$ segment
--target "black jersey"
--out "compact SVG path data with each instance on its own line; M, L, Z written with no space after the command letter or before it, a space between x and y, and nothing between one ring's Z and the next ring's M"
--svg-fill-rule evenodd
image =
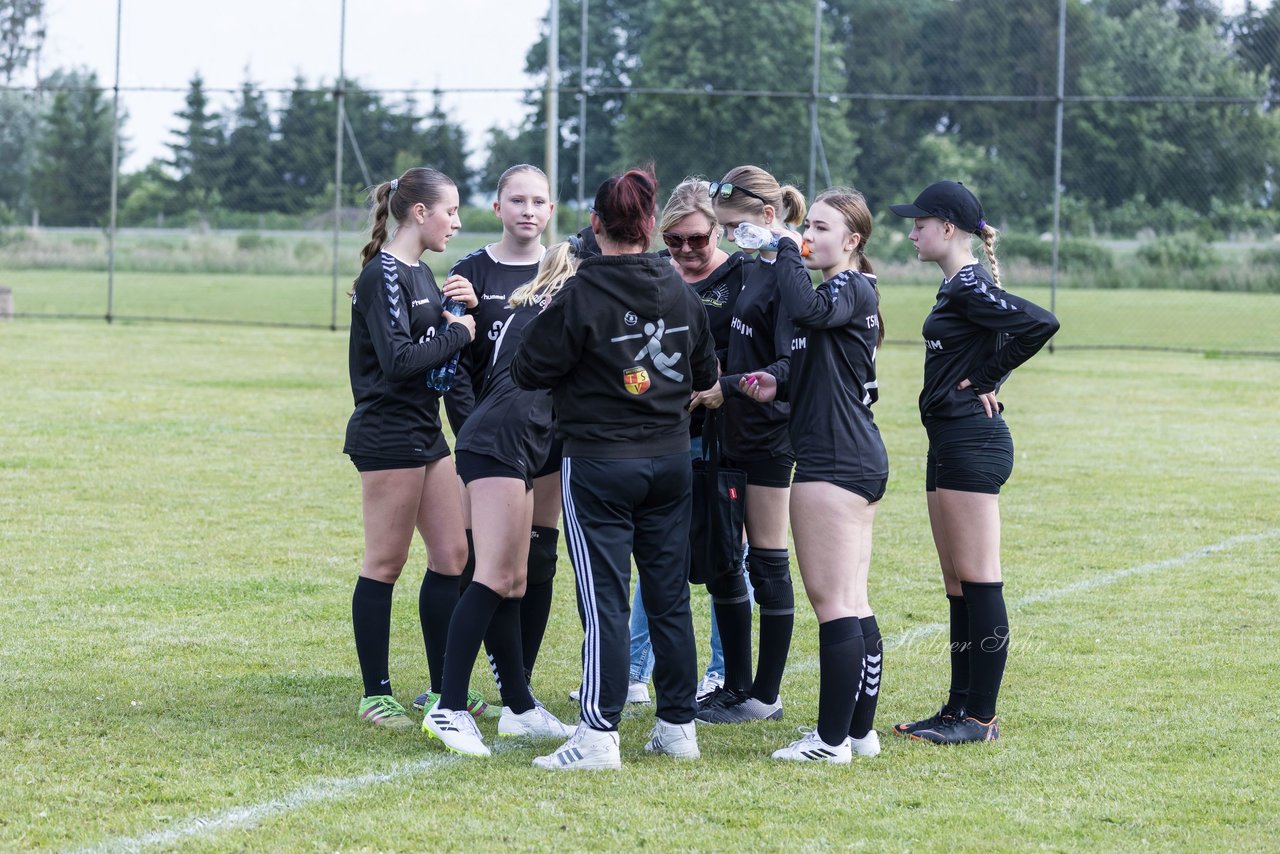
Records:
M1059 322L1050 312L997 286L983 267L973 264L964 267L941 285L935 305L925 320L922 331L925 341L924 383L920 398L921 418L953 418L985 413L979 394L998 390L1011 371L1032 357L1059 329ZM957 387L966 378L972 385L961 391Z
M740 252L735 252L705 278L689 285L699 297L707 314L708 326L713 339L716 357L721 371L727 370L731 324L738 297L742 290L747 272L751 265L750 256ZM702 436L705 411L702 406L692 412L690 423L690 436Z
M449 275L459 274L471 282L479 303L473 314L476 322L476 336L472 343L462 351L453 387L445 395L445 407L451 428L457 436L483 391L483 381L493 356L494 344L511 312L509 301L511 293L534 278L540 263L510 264L496 260L486 246L456 261Z
M870 480L888 477L887 453L870 409L878 398L875 362L879 326L878 303L873 278L854 270L843 271L814 289L795 242L783 240L777 256L778 283L785 307L794 325L788 376L779 376L778 391L791 401L790 438L797 460L797 477L803 470L809 479Z
M367 264L354 285L349 344L349 372L355 407L346 431L345 453L412 459L422 458L440 435L439 395L425 386L427 372L445 361L467 343L468 331L456 323L438 332L442 319L442 297L429 268L423 262L409 267L384 251Z
M502 328L494 347L494 356L483 379L483 391L457 436L456 449L493 457L532 477L546 461L552 445L552 399L547 390L524 390L514 384L510 368L527 324L541 312L541 305L526 305L514 310Z
M649 253L603 256L582 260L575 275L526 329L511 368L513 381L525 389L552 388L558 435L564 440L564 456L627 459L689 452L688 407L691 392L712 387L716 378L714 347L701 301L664 258Z
M727 357L720 383L725 398L724 409L726 416L726 453L735 460L748 460L790 455L791 449L788 428L790 405L784 400L760 405L740 391L739 382L745 374L760 370L767 370L784 381L788 375L793 326L783 304L778 284L778 269L774 263L757 260L747 264L744 284L733 311Z

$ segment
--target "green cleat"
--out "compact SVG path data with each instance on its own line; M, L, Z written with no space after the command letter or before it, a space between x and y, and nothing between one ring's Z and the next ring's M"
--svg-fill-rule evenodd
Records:
M357 716L361 720L377 726L393 729L410 729L415 725L409 717L405 708L390 695L376 695L362 698L358 708Z
M500 710L489 705L484 699L482 694L476 690L469 690L467 697L467 710L474 718L489 717L497 717L501 714ZM428 691L417 696L412 704L415 709L424 711L434 706L439 699L439 693Z

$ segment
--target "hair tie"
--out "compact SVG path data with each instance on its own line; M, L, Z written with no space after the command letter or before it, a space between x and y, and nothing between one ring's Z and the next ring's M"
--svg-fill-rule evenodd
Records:
M985 220L980 218L978 221L975 233L980 233L986 228L987 224Z
M390 191L393 192L398 188L398 178L393 178L390 182Z

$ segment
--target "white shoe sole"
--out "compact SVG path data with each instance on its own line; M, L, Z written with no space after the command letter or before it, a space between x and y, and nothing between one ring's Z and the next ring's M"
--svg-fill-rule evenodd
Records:
M546 770L564 771L585 770L621 770L621 757L595 757L568 763L562 763L553 755L534 758L532 763L534 767Z

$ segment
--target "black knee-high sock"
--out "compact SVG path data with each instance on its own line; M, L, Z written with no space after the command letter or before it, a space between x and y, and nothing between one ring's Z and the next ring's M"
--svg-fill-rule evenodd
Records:
M444 666L444 659L450 621L459 599L459 577L440 574L428 569L420 589L419 610L429 671L431 692L439 693Z
M558 529L534 525L531 530L530 549L527 564L527 585L521 604L521 641L526 681L531 681L532 672L544 638L552 605L557 556L556 549L559 533Z
M820 691L817 732L827 745L841 745L849 733L864 663L864 642L858 617L846 617L819 624Z
M460 593L464 591L474 577L475 569L475 553L473 529L469 528L464 530L467 543L467 559L462 572L459 577L460 581L459 588Z
M356 649L364 685L364 696L371 696L392 694L388 668L390 627L394 584L384 582L361 576L357 580L352 599L352 617Z
M875 615L859 619L864 642L864 666L861 690L855 705L849 734L856 739L865 738L873 727L878 700L883 664L882 637Z
M725 687L748 693L752 687L751 632L751 607L750 598L743 584L740 597L725 601L713 596L713 609L720 636L725 670Z
M460 597L450 622L445 650L440 702L440 707L456 711L466 708L470 676L482 642L493 618L503 600L500 595L483 584L473 581Z
M751 580L755 590L755 600L759 607L759 643L757 664L751 696L765 703L773 703L777 699L789 652L794 624L794 592L790 575L789 555L787 549L768 549L751 547L747 559Z
M950 613L950 649L951 679L948 699L946 703L947 711L953 713L963 710L967 704L970 678L969 637L969 610L964 596L947 594Z
M985 722L996 714L996 703L1007 660L1009 641L1009 626L1001 582L987 583L961 582L969 613L970 667L970 685L966 708L968 714Z
M521 626L522 604L520 598L507 598L502 600L494 614L484 639L495 674L503 704L517 714L522 714L534 708L534 703L529 687L522 655Z

